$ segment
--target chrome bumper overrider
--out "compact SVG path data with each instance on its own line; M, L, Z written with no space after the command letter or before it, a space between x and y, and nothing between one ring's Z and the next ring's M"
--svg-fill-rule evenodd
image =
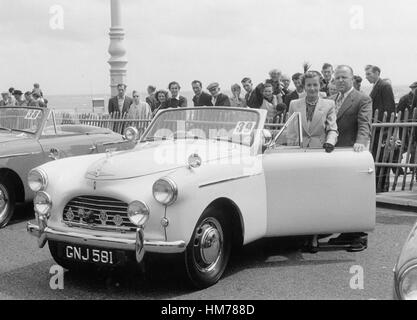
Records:
M136 252L136 259L139 264L142 260L146 252L170 254L171 253L180 253L185 251L186 247L185 241L168 242L158 241L150 241L144 240L144 232L142 228L138 228L136 232L136 239L131 239L110 237L93 235L69 231L58 231L46 226L42 227L28 222L27 227L28 233L38 238L38 244L40 248L43 248L48 240L72 244L85 245L95 247Z

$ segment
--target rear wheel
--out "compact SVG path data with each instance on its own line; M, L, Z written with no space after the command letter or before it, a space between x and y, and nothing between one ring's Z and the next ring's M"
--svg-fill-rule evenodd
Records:
M0 177L0 229L6 226L10 220L13 214L15 207L15 195L12 182L8 179L4 177Z
M224 272L229 260L231 249L231 239L230 220L223 213L218 210L213 208L209 208L199 221L193 233L192 237L185 254L185 261L187 274L190 281L194 287L202 289L213 285L218 282Z

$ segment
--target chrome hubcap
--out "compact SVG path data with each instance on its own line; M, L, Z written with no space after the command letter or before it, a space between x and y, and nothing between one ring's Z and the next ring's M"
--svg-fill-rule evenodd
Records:
M202 272L210 272L214 270L217 266L222 254L223 248L223 232L220 223L216 219L212 218L208 218L202 222L198 228L194 243L194 257L196 264L197 268Z
M8 196L7 190L6 190L4 186L0 184L0 222L4 219L7 213L9 205Z

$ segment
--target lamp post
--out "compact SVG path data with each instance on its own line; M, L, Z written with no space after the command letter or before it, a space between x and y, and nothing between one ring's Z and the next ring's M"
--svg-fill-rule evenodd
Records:
M110 37L110 45L108 51L110 55L110 58L108 62L110 64L111 94L112 96L116 96L118 94L117 87L118 84L125 84L127 71L126 66L128 62L126 56L126 49L124 43L125 32L122 26L122 22L121 5L120 0L111 0L111 26L109 35Z

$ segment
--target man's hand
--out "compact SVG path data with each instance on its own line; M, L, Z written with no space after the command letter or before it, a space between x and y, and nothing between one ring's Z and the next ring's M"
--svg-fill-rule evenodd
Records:
M330 153L334 151L335 146L329 143L325 143L323 146L323 147L327 153Z
M363 144L359 143L355 143L353 148L355 152L364 152L366 150L366 146Z

